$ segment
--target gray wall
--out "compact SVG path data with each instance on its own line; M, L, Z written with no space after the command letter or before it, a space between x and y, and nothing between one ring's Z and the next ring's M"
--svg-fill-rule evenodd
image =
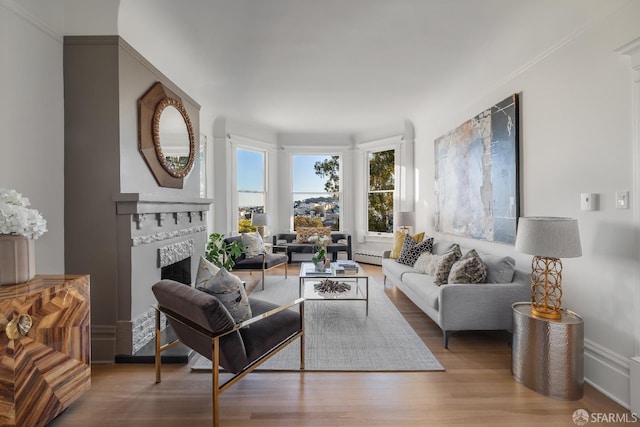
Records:
M193 124L195 135L199 135L199 106L118 36L64 37L65 113L65 269L67 274L83 273L91 275L92 322L92 360L97 361L112 361L116 350L116 324L129 321L140 313L132 313L132 297L143 291L137 290L131 274L131 224L116 215L116 201L121 193L137 193L156 200L168 200L191 199L199 197L199 160L185 180L185 189L171 189L159 187L138 150L138 100L156 81L160 81L181 96ZM151 284L144 283L147 292Z

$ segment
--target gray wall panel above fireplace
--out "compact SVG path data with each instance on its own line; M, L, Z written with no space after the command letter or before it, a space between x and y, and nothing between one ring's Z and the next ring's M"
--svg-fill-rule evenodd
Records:
M132 330L138 319L145 319L150 305L154 302L150 287L160 276L157 248L193 239L192 271L196 271L198 257L203 254L207 238L206 215L212 200L199 198L199 161L186 179L184 189L165 188L158 186L138 150L138 100L155 82L160 81L181 97L197 136L200 128L199 105L121 38L117 36L71 36L64 39L65 115L65 271L69 274L79 273L91 275L92 327L101 334L92 356L93 361L113 361L118 352L131 353L134 347Z

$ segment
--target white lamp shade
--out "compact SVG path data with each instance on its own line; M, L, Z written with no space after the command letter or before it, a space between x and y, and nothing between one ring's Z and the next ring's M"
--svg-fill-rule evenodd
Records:
M269 217L267 213L253 213L251 220L251 224L254 226L268 226L269 224Z
M395 222L396 226L403 226L407 227L416 225L415 224L415 212L397 212L395 216Z
M515 247L516 251L532 255L553 258L563 258L580 257L582 253L577 220L572 218L552 217L523 217L519 219Z

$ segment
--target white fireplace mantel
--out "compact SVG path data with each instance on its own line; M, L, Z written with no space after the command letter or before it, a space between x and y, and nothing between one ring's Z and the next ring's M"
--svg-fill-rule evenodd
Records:
M135 193L118 193L113 196L113 199L116 203L116 211L118 215L128 215L152 213L175 212L197 212L208 211L210 206L213 202L213 199L182 197L170 197L162 195L158 195Z

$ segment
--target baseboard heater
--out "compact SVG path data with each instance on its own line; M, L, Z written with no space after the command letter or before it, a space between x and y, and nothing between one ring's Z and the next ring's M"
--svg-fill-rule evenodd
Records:
M382 257L382 251L378 250L367 250L359 249L354 252L354 260L358 262L369 264L377 265L381 265Z

